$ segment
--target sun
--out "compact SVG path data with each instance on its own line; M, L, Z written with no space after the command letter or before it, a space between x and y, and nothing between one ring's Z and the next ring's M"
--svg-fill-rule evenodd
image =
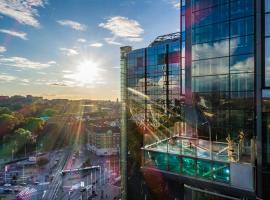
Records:
M80 62L76 68L76 72L75 73L66 75L65 78L68 78L73 80L82 85L87 85L92 84L99 80L101 78L100 75L100 74L102 70L97 62L96 62L92 60L85 60L82 62Z

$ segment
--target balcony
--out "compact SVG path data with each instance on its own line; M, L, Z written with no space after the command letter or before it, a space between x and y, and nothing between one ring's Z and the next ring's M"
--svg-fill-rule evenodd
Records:
M250 163L243 161L240 150L242 151L239 144L235 143L231 146L227 143L204 140L180 136L174 136L146 146L142 148L144 157L143 163L145 168L152 168L173 173L179 175L212 182L219 184L225 184L232 187L243 189L243 190L254 191L254 166ZM241 176L244 172L245 176Z

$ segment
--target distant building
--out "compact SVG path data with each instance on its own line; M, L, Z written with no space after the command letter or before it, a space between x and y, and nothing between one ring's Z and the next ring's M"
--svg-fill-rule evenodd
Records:
M95 126L88 129L88 149L91 151L95 152L96 155L101 156L117 155L119 151L120 131L121 130L117 127L105 126L99 127Z

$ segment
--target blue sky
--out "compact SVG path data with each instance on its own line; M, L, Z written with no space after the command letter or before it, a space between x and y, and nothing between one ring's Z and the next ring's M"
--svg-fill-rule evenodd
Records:
M11 95L18 94L23 95L30 94L47 98L92 99L109 99L114 100L119 97L120 91L119 47L123 45L130 45L134 48L145 47L159 35L179 31L179 16L177 0L0 0L0 95Z

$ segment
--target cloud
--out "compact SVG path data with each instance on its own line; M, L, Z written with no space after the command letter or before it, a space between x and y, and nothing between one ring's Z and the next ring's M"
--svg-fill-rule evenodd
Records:
M168 0L170 1L166 0L165 1L173 6L173 8L178 9L180 8L180 4L179 0Z
M61 72L66 73L72 73L72 71L70 70L64 70Z
M2 57L4 56L0 57L0 65L10 66L20 68L38 69L45 68L52 66L53 65L48 62L49 63L43 63L32 61L26 58L20 57Z
M54 60L50 61L47 63L53 65L58 63L55 62L57 61L52 61Z
M144 30L139 23L135 20L129 19L125 17L119 16L109 18L105 23L100 23L99 26L110 31L113 36L114 37L110 38L104 39L110 44L114 44L119 42L115 42L115 39L118 38L122 38L132 42L137 42L142 40L141 36L144 32ZM107 39L111 39L112 40L109 40Z
M60 52L61 51L67 56L72 56L80 54L74 49L64 48L60 48Z
M75 82L66 80L62 81L50 81L47 85L53 86L66 87L75 87L76 86Z
M24 40L27 40L27 33L14 31L13 30L1 29L0 28L0 32L11 35L12 36L17 37Z
M77 42L84 43L86 42L86 39L82 38L79 38L77 41Z
M89 46L93 47L97 47L98 48L103 46L103 44L101 43L93 43L89 45Z
M48 74L45 72L36 72L39 74L44 75Z
M192 56L193 60L208 58L212 58L226 56L229 54L229 42L228 40L224 40L222 41L215 42L212 44L206 43L200 44L196 44L192 49ZM233 41L230 43L234 43L236 41Z
M0 13L14 19L20 23L23 24L35 27L40 27L40 23L36 18L38 15L39 17L37 8L40 7L44 7L47 2L47 0L1 0L0 3Z
M30 83L30 80L28 79L20 79L21 82L26 83Z
M10 82L17 79L15 76L13 76L5 74L0 74L0 81L9 82Z
M116 41L116 38L112 37L114 38L104 38L105 41L109 44L115 45L119 45L119 46L124 44L121 43Z
M70 20L59 20L57 21L60 25L65 26L66 26L79 31L85 31L87 28L87 26L78 22Z
M2 53L6 52L6 48L4 46L0 46L0 53Z

